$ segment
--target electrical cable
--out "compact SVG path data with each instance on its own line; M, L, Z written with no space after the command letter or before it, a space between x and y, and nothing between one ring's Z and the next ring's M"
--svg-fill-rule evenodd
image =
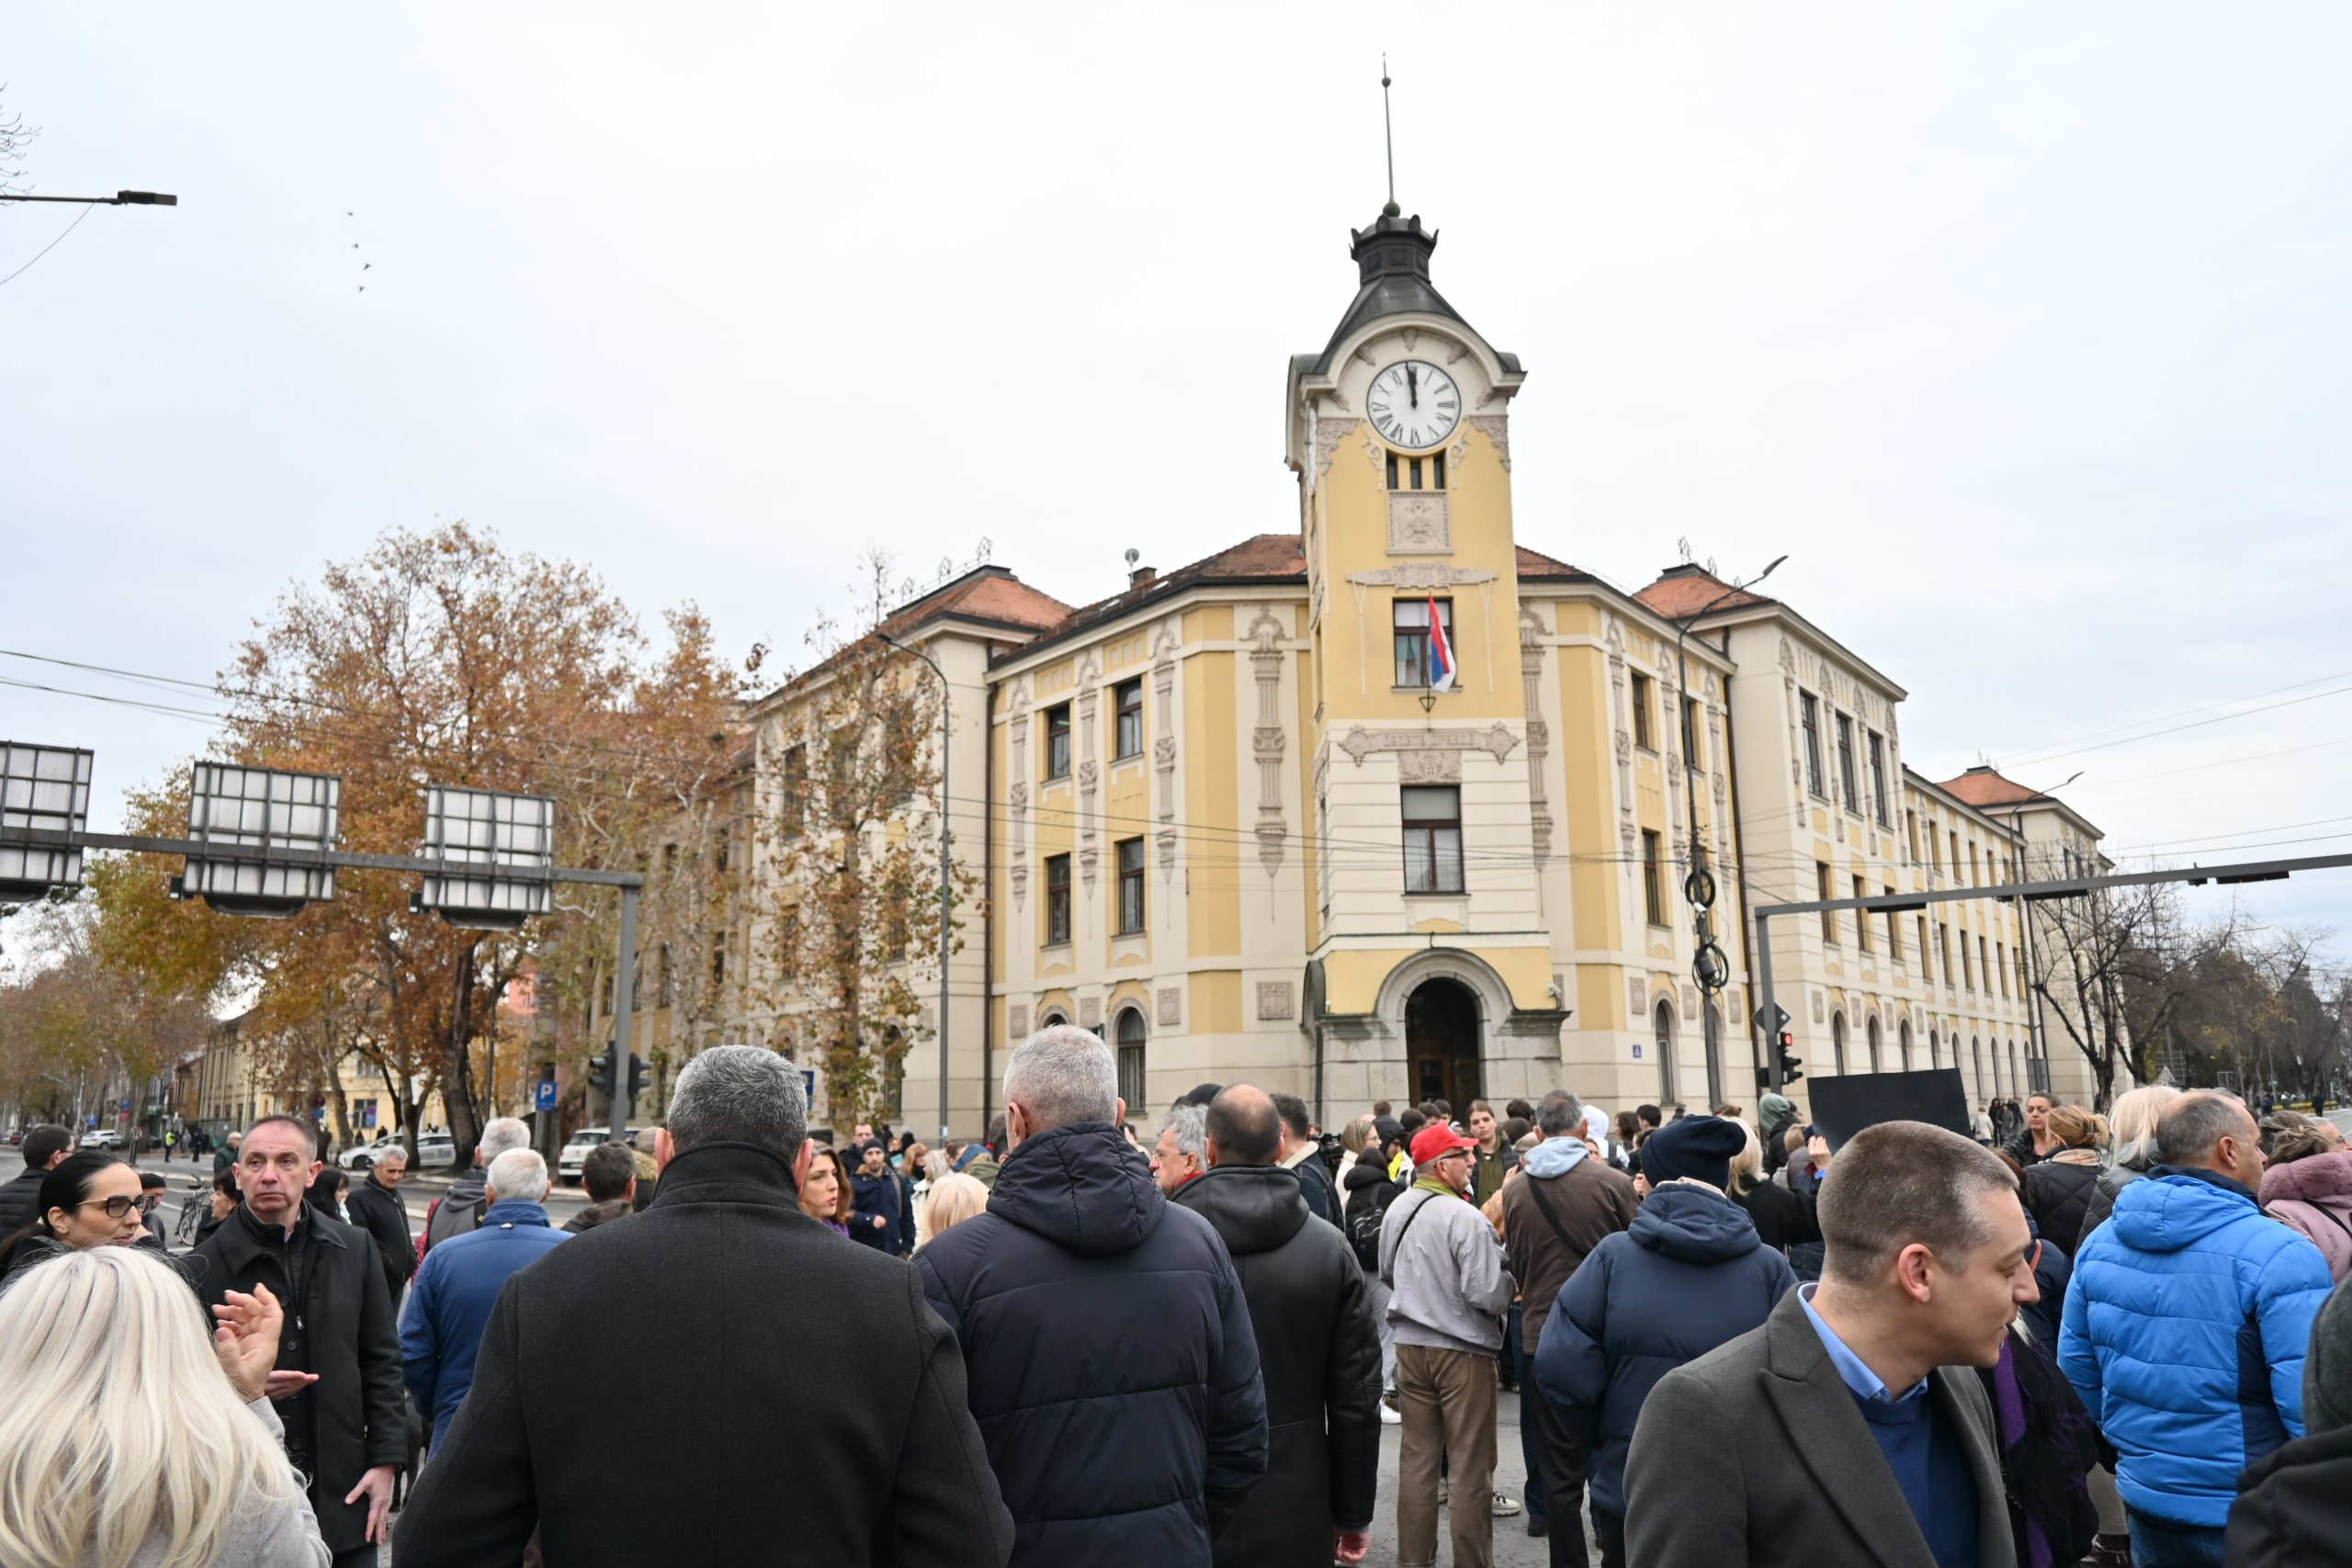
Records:
M73 232L101 203L84 206L83 211L60 234L28 261L4 277L0 277L0 286L4 286L28 270Z

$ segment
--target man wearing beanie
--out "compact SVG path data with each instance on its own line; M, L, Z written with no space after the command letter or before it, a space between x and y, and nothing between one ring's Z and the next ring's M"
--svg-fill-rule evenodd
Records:
M1408 1566L1435 1563L1441 1452L1448 1461L1453 1568L1492 1568L1491 1482L1496 1457L1497 1354L1502 1339L1502 1317L1514 1292L1494 1229L1466 1197L1474 1182L1471 1153L1476 1144L1442 1122L1430 1122L1413 1135L1408 1153L1416 1174L1411 1188L1390 1202L1382 1226L1378 1272L1392 1292L1389 1304L1402 1422L1397 1496L1397 1562Z
M1746 1145L1743 1127L1715 1116L1686 1116L1659 1128L1643 1145L1643 1168L1654 1190L1627 1230L1601 1239L1558 1292L1537 1347L1534 1378L1553 1420L1577 1442L1595 1450L1590 1478L1591 1513L1603 1568L1623 1568L1626 1562L1624 1473L1637 1419L1655 1384L1672 1370L1760 1325L1796 1281L1781 1253L1762 1246L1747 1212L1724 1195L1730 1162ZM1555 1521L1555 1529L1575 1529L1573 1519Z

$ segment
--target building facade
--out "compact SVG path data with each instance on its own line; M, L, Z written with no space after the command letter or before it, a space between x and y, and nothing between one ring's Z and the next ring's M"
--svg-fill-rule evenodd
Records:
M1773 924L1775 985L1812 1074L1957 1065L1975 1102L2071 1075L2043 1060L2030 1021L2016 906L1996 901L2030 829L1903 765L1897 683L1787 606L1684 566L1634 595L1521 542L1512 503L1512 401L1527 372L1469 324L1430 281L1436 235L1391 205L1350 241L1358 288L1323 348L1288 362L1283 418L1299 511L1292 531L1261 534L1166 575L1138 567L1119 593L1074 608L987 566L899 606L882 630L937 661L951 696L944 791L956 864L983 894L947 976L948 1122L969 1134L996 1109L1004 1054L1039 1026L1072 1022L1113 1043L1130 1111L1146 1117L1199 1082L1245 1080L1302 1093L1327 1123L1371 1102L1532 1096L1562 1085L1607 1105L1755 1103L1767 1043L1754 1027L1752 904L1982 885L1988 897L1899 919L1785 918ZM924 1124L938 1099L937 1007L923 1006L904 1074L906 1119ZM789 685L752 705L752 799L784 776L777 723L806 693ZM741 1003L709 1035L791 1045L789 1007L759 1014ZM731 917L718 921L755 975L762 936ZM1692 978L1702 959L1722 966L1712 998Z

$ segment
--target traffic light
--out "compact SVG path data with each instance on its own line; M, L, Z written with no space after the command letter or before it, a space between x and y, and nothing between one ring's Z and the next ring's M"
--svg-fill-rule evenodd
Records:
M637 1100L645 1093L650 1074L650 1064L643 1059L632 1055L629 1062L628 1098L632 1112Z
M608 1047L607 1051L596 1059L591 1077L591 1084L595 1092L609 1101L614 1098L614 1063L612 1050Z
M614 1100L616 1076L613 1047L596 1060L591 1082L595 1091L610 1103ZM650 1064L631 1055L628 1060L627 1092L628 1100L632 1110L636 1101L647 1089Z
M1801 1059L1792 1055L1793 1033L1783 1030L1777 1037L1776 1056L1780 1080L1783 1088L1802 1077Z

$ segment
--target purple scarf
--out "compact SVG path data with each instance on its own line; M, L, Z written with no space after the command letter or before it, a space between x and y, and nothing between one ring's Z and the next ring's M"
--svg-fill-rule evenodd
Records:
M2005 1335L1998 1361L1993 1369L1991 1382L1999 1438L2004 1452L2013 1449L2027 1433L2028 1416L2017 1371L2014 1337ZM2052 1552L2047 1534L2040 1521L2027 1515L2024 1519L2028 1560L2022 1568L2052 1568Z

